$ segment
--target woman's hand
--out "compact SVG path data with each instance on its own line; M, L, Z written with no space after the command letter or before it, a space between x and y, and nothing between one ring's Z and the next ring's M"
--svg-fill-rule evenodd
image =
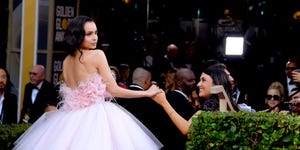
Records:
M55 106L49 105L45 108L44 112L47 112L57 110L57 107Z
M148 90L146 90L149 95L149 97L151 97L157 94L161 93L161 89L157 86L158 85L152 84Z
M165 92L162 90L160 90L160 93L155 95L151 97L155 102L162 106L167 100L166 97Z

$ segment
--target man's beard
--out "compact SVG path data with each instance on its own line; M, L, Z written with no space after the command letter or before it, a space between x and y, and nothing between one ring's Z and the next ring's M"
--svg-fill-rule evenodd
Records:
M0 84L0 91L4 91L5 87L5 85L2 81Z

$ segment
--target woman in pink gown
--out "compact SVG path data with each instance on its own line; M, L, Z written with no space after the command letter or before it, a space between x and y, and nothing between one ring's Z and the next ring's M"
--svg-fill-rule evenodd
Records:
M63 62L63 83L60 89L60 94L62 98L59 109L45 113L23 134L19 138L15 143L14 149L19 150L136 150L152 150L161 149L162 145L152 133L131 114L117 104L112 101L114 97L134 98L141 97L151 97L161 92L157 86L153 85L146 91L133 91L119 87L112 76L104 52L96 49L98 39L96 23L90 18L85 16L79 16L69 21L68 27L65 33L65 42L68 47L67 51L68 55Z

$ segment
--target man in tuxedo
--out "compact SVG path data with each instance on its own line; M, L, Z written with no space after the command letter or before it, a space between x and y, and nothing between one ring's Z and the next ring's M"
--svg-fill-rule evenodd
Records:
M46 75L44 66L42 65L37 65L33 66L30 72L30 82L25 85L25 90L24 94L23 107L21 113L21 118L20 122L27 123L34 123L45 111L49 111L55 109L58 102L58 96L53 84L49 82L45 79Z
M196 109L191 105L189 101L189 97L190 97L194 88L196 82L196 78L194 73L191 69L185 68L177 68L174 78L175 86L175 90L167 92L166 96L169 102L175 110L180 115L187 120L188 120L193 116L196 111ZM186 136L182 134L174 124L170 126L169 125L168 131L169 129L169 134L171 135L171 139L170 139L173 143L173 149L182 150L186 149L185 148Z
M134 98L130 99L120 98L117 99L117 102L132 114L148 128L160 141L164 146L163 150L164 149L167 149L168 145L166 142L166 140L170 139L169 135L166 128L166 121L169 121L170 124L172 124L171 120L169 118L163 109L154 101L150 98L148 97L144 97L142 98ZM128 87L129 89L139 91L143 91L149 88L152 84L152 76L151 72L146 69L141 67L138 67L133 71L132 76L132 82Z
M292 79L292 71L298 68L299 67L298 60L300 58L294 57L296 58L292 58L287 61L285 68L285 78L282 82L284 86L286 91L286 95L288 96L291 95L291 90L295 88L299 88L297 84L298 83L293 82Z
M17 100L17 96L10 92L10 87L12 86L10 81L10 77L7 70L5 68L1 68L0 66L0 125L3 124L17 123L17 117L18 107Z

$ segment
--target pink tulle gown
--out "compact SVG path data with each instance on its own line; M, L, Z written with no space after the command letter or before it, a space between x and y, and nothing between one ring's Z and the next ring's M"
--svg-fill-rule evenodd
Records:
M60 93L63 98L62 106L59 110L45 113L23 134L19 138L15 143L14 149L19 150L154 150L161 149L162 145L152 133L131 114L117 104L112 102L108 92L106 92L106 86L103 82L101 77L97 72L91 76L87 82L81 83L77 88L72 90L64 84L61 85Z

